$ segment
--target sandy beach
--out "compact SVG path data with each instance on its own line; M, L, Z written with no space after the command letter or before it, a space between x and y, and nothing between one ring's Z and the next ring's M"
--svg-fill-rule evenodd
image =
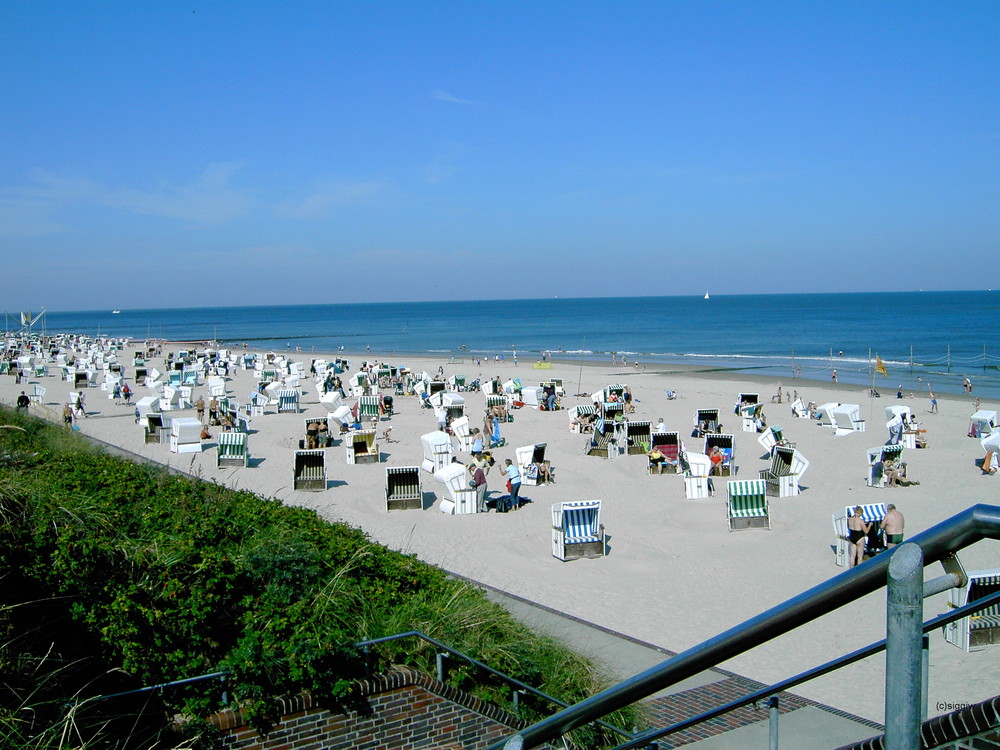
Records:
M470 379L519 378L527 386L552 377L563 378L566 392L560 412L516 409L513 422L501 426L507 445L493 452L500 465L520 446L545 441L557 482L551 485L523 487L521 496L532 501L514 514L447 515L438 511L444 488L422 471L422 489L438 498L422 511L385 511L385 466L419 466L423 458L419 436L437 429L435 414L412 397L395 397L395 416L383 419L378 433L391 425L393 442L381 444L382 464L348 465L343 444L327 449L329 488L321 493L291 490L293 452L303 436L304 417L326 415L311 378L301 383L301 414L277 414L273 405L250 423L251 468L217 470L214 437L200 454L177 455L161 444L145 444L131 407L116 403L98 388L86 389L89 417L78 421L83 433L184 471L318 511L324 517L362 527L377 541L461 575L673 651L683 651L845 570L836 566L831 515L846 505L893 502L905 516L908 537L978 503L996 504L1000 477L985 476L973 462L983 454L978 440L967 437L974 396L938 396L940 413L931 414L927 393L897 402L894 384L879 377L882 399L868 398L867 388L789 379L780 381L785 395L797 390L803 401L859 403L868 431L840 436L813 420L793 418L788 403L771 404L778 380L675 368L639 371L619 365L554 361L551 369L533 371L531 361L448 364L447 358L397 358L351 354L352 372L367 358L430 373L463 374ZM691 437L695 409L718 408L726 432L735 436L736 478L749 479L770 465L753 432L743 432L733 410L739 392L758 393L769 423L783 426L784 434L811 463L798 497L771 498L772 530L727 531L725 477L715 479L715 497L688 501L679 475L649 476L644 455L627 455L611 460L583 455L584 436L570 432L567 408L592 401L586 395L613 383L629 384L635 398L635 419L665 422L694 451L702 451L703 439ZM720 666L764 682L777 681L885 636L885 594L882 590ZM930 715L942 713L939 703L972 703L998 694L1000 646L965 654L935 632L930 651ZM916 486L879 489L866 487L866 449L886 443L885 406L908 404L926 432L928 448L903 452ZM563 562L551 556L550 506L558 501L600 498L609 544L607 557ZM799 694L880 723L883 719L884 658L879 656L797 688ZM57 413L72 389L50 364L49 375L16 386L12 377L0 378L0 398L9 405L35 382L48 388L41 402ZM968 571L1000 568L1000 555L993 541L969 547L959 555ZM225 389L243 405L256 387L253 370L232 370ZM481 424L486 397L480 392L462 393L473 426ZM925 620L946 610L947 594L925 600ZM499 464L488 476L491 497L505 494ZM317 352L286 355L308 367ZM941 567L927 567L926 578L940 576ZM148 392L136 385L133 402ZM194 392L209 399L204 383ZM679 394L668 401L667 388Z

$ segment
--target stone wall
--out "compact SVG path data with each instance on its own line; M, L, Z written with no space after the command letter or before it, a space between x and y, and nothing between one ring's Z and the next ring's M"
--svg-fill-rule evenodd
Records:
M226 745L231 750L396 750L402 749L479 750L501 739L525 724L508 712L406 667L395 667L384 674L358 683L357 697L362 707L345 713L337 713L315 705L307 693L278 700L280 717L267 736L261 736L247 723L240 710L225 710L208 718L211 723L228 733Z

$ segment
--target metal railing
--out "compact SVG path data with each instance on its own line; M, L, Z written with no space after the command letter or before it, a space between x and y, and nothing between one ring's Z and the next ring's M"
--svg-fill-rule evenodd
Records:
M505 747L535 747L704 671L833 611L850 602L886 586L888 568L892 555L891 551L880 555L815 587L664 662L553 715L507 738L489 746L486 750L501 750ZM922 548L924 566L943 560L965 547L985 538L1000 539L1000 506L977 505L917 535L909 542Z

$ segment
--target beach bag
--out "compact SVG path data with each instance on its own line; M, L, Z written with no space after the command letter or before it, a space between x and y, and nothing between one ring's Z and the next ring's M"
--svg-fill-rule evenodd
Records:
M501 513L507 513L510 509L510 497L506 496L497 499L496 504L496 512Z

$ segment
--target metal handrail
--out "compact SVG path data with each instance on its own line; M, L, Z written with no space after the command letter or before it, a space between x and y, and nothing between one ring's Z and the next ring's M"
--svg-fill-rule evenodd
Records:
M790 689L805 682L824 675L878 653L886 648L886 638L866 646L794 676L757 690L695 716L665 727L641 733L628 742L617 746L611 750L629 750L647 747L649 743L666 735L672 734L773 695ZM976 612L1000 602L1000 590L968 604L936 617L923 624L923 632L926 634Z
M800 594L773 608L643 672L555 714L503 740L488 746L487 750L502 750L508 741L531 748L564 735L574 729L715 666L885 586L888 567L893 551L880 555ZM984 538L1000 539L1000 506L976 505L915 536L910 542L923 549L924 566L939 561Z
M480 669L498 678L521 691L528 692L565 708L570 704L533 687L499 671L472 657L465 654L419 631L412 630L401 633L355 643L355 647L361 648L367 655L370 646L411 637L416 637L452 655L460 658ZM636 737L634 733L600 720L585 723L595 723L617 734L630 738Z

